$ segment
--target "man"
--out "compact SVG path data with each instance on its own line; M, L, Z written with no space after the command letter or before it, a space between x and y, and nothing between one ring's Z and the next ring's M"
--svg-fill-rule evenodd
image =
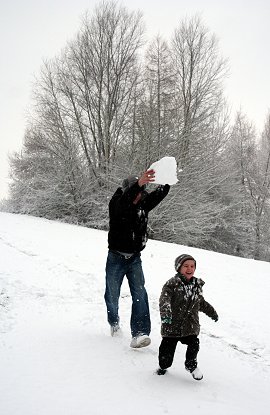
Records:
M109 207L110 225L108 237L108 245L109 249L106 266L106 283L105 300L107 308L107 315L111 330L112 337L120 330L118 310L120 291L124 276L127 277L132 298L132 307L130 324L132 337L130 347L137 348L148 346L151 341L149 337L151 326L148 299L142 267L140 252L144 249L147 241L147 231L148 213L162 201L168 193L170 188L168 184L158 187L149 194L145 189L146 185L155 181L155 174L154 170L148 170L139 178L132 175L123 181L122 186L117 189L109 203Z

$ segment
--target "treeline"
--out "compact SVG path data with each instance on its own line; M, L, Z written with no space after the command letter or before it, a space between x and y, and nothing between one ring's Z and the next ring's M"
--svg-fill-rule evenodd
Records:
M10 158L11 183L8 207L11 211L67 221L101 229L108 229L108 200L125 176L143 172L153 162L166 155L176 157L179 169L179 183L171 188L169 196L152 214L149 237L246 257L269 260L270 250L270 206L269 202L270 170L270 114L266 120L264 132L258 138L254 128L243 113L236 114L235 123L231 126L223 93L223 83L227 73L227 62L220 56L217 40L196 17L180 22L169 43L160 36L146 44L144 36L144 25L141 13L129 11L113 2L101 2L91 16L85 15L79 33L56 58L44 63L33 90L33 110L29 117L22 150Z

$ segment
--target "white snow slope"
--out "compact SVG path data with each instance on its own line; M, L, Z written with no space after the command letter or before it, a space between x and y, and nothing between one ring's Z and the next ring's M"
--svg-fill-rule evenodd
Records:
M121 338L112 338L109 333L104 302L104 271L107 253L107 233L85 228L27 216L0 213L0 415L105 415L109 414L130 415L191 414L216 415L261 415L270 413L270 328L269 321L270 263L249 260L182 246L150 240L142 256L147 288L150 302L152 323L151 344L148 348L134 350L129 347L130 339L129 323L131 302L127 282L123 284L120 302L120 312L123 334ZM193 380L190 374L184 370L185 345L178 345L173 366L165 376L157 376L155 372L160 341L160 321L158 307L158 300L163 283L174 275L174 258L181 253L189 253L197 259L196 276L205 280L204 296L217 310L220 319L216 324L201 312L201 349L198 356L199 366L205 376L201 382Z

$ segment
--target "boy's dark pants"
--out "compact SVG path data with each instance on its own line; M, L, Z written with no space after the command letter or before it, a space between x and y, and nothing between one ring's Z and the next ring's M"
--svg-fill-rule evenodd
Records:
M191 372L195 370L197 366L197 356L199 349L199 338L195 335L192 335L184 337L163 337L162 341L159 348L159 362L160 368L165 369L169 368L173 362L174 355L178 341L182 343L187 345L185 365L186 369Z

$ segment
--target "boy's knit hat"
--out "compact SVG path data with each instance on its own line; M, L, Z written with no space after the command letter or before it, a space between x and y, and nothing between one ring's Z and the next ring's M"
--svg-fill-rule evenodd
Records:
M175 269L178 273L178 271L183 264L186 260L193 260L195 264L195 269L196 267L196 261L191 255L187 254L183 254L179 256L175 259Z

